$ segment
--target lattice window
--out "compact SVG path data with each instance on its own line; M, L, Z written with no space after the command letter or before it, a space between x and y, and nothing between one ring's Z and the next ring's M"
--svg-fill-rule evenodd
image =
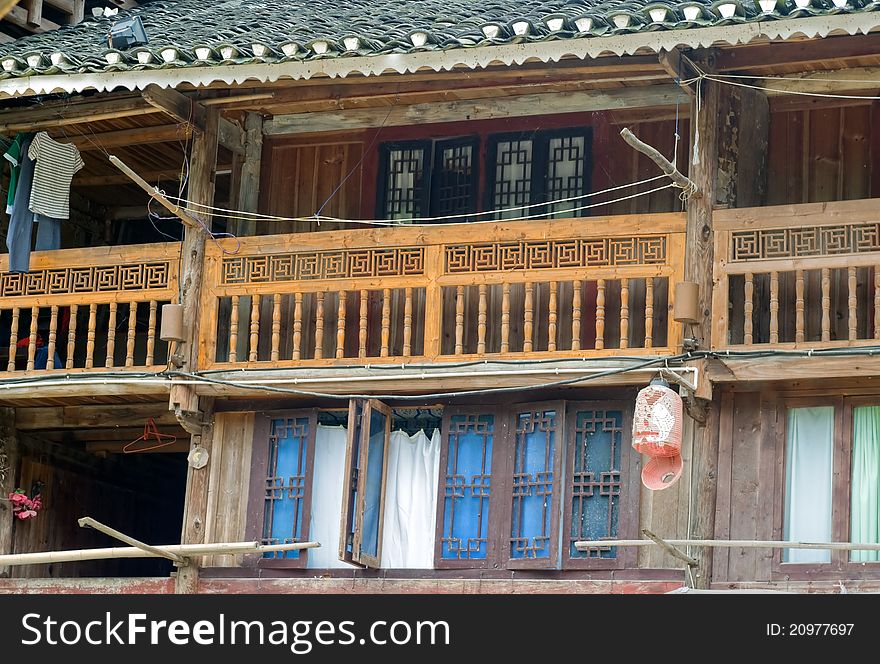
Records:
M476 185L474 155L478 146L475 141L468 139L463 141L449 141L439 142L435 147L435 164L431 182L432 194L431 216L440 216L461 214L476 211Z
M493 192L490 209L499 210L526 205L532 202L532 192L533 140L511 140L499 141L496 146L493 173ZM524 212L519 210L512 210L508 212L500 212L495 215L497 219L503 219L523 216Z
M585 176L586 162L585 156L587 139L585 134L550 138L548 146L546 200L551 201L580 196L586 193L587 180ZM553 217L565 217L580 216L580 212L569 211L584 204L583 200L550 204L547 211L558 211Z
M422 216L425 203L425 160L427 148L424 144L416 144L387 149L385 170L384 207L383 216L388 219L400 219Z
M489 162L488 203L491 210L502 210L530 205L534 207L495 212L495 219L508 219L547 213L552 217L582 216L583 211L569 211L584 204L583 199L544 206L539 203L585 195L589 188L589 169L590 133L588 129L573 130L534 132L523 135L502 135L490 137Z
M293 543L307 540L311 489L311 472L314 453L314 426L308 415L271 419L268 429L268 452L265 478L262 541L266 544L276 544ZM266 558L300 559L302 552L297 551L264 554Z
M515 422L514 459L512 471L512 488L510 540L510 559L515 560L543 559L555 562L556 548L555 536L558 526L558 492L556 488L559 458L558 424L561 416L558 408L541 408L517 413Z
M572 464L568 474L570 526L567 536L567 544L570 558L616 558L617 552L616 547L600 547L581 552L575 548L574 543L581 540L595 540L617 537L620 517L621 479L622 411L604 410L580 410L575 413L573 431L568 432L572 447Z
M444 448L441 452L441 468L445 474L441 479L439 531L439 560L442 566L454 566L457 561L473 567L488 560L490 544L489 535L490 515L490 503L492 488L493 443L495 434L495 415L491 413L457 413L448 415L444 428Z

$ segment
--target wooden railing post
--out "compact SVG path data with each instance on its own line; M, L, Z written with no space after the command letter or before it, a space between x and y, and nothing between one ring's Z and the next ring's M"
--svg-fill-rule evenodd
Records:
M425 267L424 271L426 282L425 302L424 351L425 358L434 359L440 356L442 336L442 286L437 281L444 271L444 257L442 245L430 245L425 247Z

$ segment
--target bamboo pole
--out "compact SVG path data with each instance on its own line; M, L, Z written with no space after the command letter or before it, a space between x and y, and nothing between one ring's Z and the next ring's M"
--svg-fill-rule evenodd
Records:
M169 552L163 549L151 546L129 536L90 517L84 517L78 520L78 525L83 528L87 527L95 529L128 545L142 550L156 557L163 557L182 565L188 565L189 561L185 558L175 553Z
M665 543L671 546L687 546L729 548L812 549L825 550L842 550L846 551L861 550L869 550L880 551L880 543L817 542L778 541L768 540L721 540L699 539L665 539ZM575 542L575 548L579 550L587 550L600 546L604 547L647 546L661 545L652 539L627 540L621 539L604 539L598 540L579 541ZM0 564L2 564L2 557L0 557Z
M83 549L60 551L0 555L0 566L11 566L124 558L145 558L162 557L135 547L113 547L105 548ZM162 545L161 550L186 557L208 555L259 554L273 552L299 550L321 547L319 542L312 542L272 545L260 545L258 541L246 542L175 545Z

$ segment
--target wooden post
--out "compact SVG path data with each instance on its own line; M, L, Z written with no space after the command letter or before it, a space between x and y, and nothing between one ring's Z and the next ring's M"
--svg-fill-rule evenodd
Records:
M181 544L204 543L205 518L211 463L211 443L213 432L213 398L199 399L191 386L172 385L170 407L177 413L181 422L191 434L191 449L200 446L208 452L208 464L201 468L188 467L186 494ZM202 278L204 270L207 233L204 229L187 226L182 244L181 291L186 339L178 348L185 361L185 371L197 370L200 334L199 327ZM207 108L204 132L198 133L194 139L190 161L190 179L188 198L195 203L213 205L214 185L218 144L219 112L217 108ZM192 564L178 569L174 592L193 593L197 591L199 559L193 558ZM206 330L205 334L214 334L215 330ZM210 222L206 221L206 227L210 230Z
M4 498L14 489L17 478L18 455L17 438L15 423L15 411L11 408L0 408L0 498ZM5 500L0 500L0 555L10 554L13 550L13 542L14 522L11 503ZM0 578L6 577L10 575L9 567L0 566Z
M712 229L712 218L718 150L718 117L720 92L730 87L702 80L701 103L698 111L695 96L691 106L692 127L699 131L699 140L690 144L695 145L696 155L691 155L690 178L704 195L688 200L686 219L686 257L685 270L686 280L699 283L699 300L700 322L693 327L702 349L710 346L713 279L714 240ZM710 425L696 425L690 428L693 432L692 475L692 503L688 537L699 539L713 539L714 532L718 443L717 434ZM694 580L696 588L708 588L711 579L712 549L696 548L692 553L698 565L694 567Z

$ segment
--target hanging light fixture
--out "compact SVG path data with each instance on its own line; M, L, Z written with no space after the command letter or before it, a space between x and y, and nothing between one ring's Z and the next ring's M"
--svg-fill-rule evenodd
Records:
M636 398L633 422L632 446L638 452L651 457L644 467L641 474L643 485L652 490L663 490L675 484L682 475L683 465L681 450L683 415L683 403L678 393L671 389L666 381L659 377L652 380L650 384L639 392Z

